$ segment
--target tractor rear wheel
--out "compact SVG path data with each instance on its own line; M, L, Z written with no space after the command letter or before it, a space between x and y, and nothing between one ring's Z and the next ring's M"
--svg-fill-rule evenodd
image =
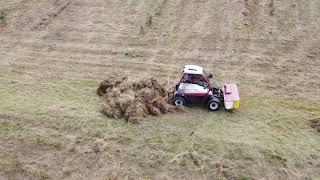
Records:
M185 99L181 97L175 97L173 101L174 105L177 106L184 106L185 104Z

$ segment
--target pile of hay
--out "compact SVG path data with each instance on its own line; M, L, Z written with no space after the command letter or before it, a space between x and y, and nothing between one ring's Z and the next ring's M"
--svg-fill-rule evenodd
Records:
M135 82L129 81L127 77L120 78L110 78L107 80L102 81L96 93L103 98L103 113L109 117L116 118L124 118L133 123L138 123L145 117L149 115L155 115L165 114L169 112L174 112L180 110L170 104L169 103L170 99L166 90L159 82L152 78L140 80L141 81Z

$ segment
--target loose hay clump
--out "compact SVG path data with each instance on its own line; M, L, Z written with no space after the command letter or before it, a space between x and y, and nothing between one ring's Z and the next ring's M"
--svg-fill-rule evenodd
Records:
M309 120L309 125L313 128L317 129L318 132L320 132L320 118L316 119Z
M115 78L113 77L106 80L102 81L98 89L97 90L97 94L102 97L103 101L102 112L109 117L116 118L124 118L133 123L138 123L145 117L149 115L153 115L154 116L171 112L180 111L181 109L169 104L170 99L166 90L158 81L153 78L145 79L135 82L129 81L127 77Z

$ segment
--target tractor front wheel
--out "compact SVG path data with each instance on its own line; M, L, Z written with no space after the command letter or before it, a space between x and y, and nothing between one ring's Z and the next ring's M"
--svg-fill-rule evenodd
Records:
M213 111L218 111L220 107L220 103L218 101L212 100L208 102L208 110Z

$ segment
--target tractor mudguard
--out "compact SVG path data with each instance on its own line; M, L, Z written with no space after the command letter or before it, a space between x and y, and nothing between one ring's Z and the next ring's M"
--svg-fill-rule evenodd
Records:
M206 104L211 101L215 101L220 103L218 104L221 104L221 100L217 97L216 97L213 95L207 95L209 96L205 99L206 100L202 102L205 104Z

